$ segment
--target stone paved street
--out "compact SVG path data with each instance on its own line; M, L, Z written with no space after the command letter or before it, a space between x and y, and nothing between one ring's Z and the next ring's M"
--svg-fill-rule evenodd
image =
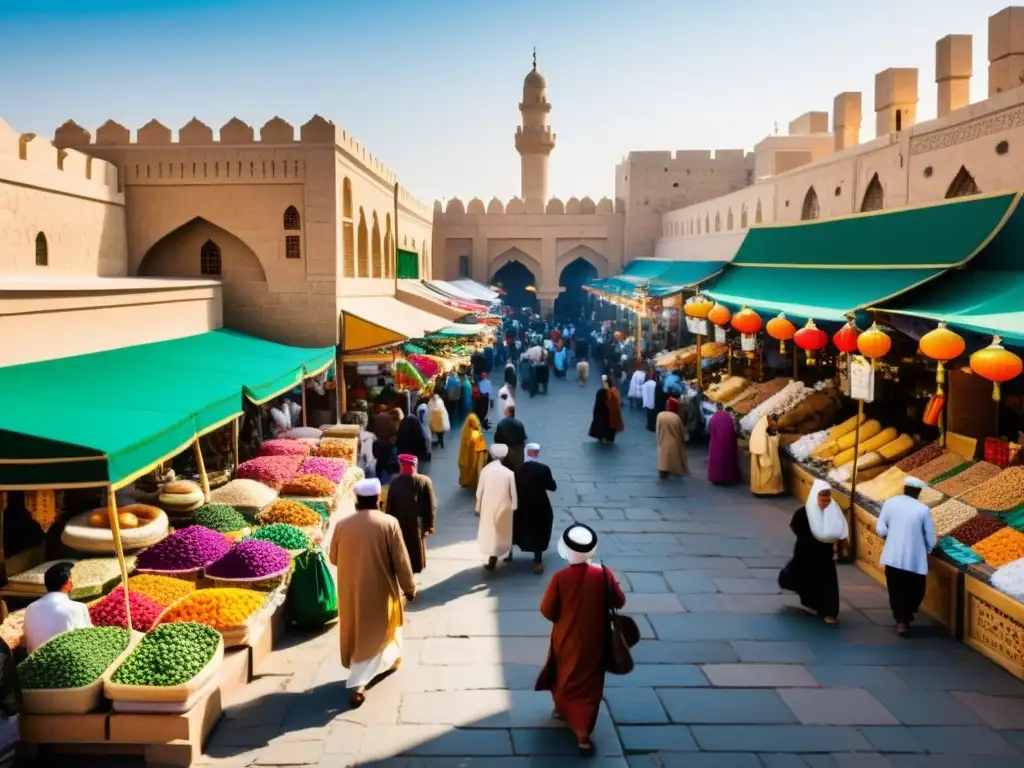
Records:
M474 545L476 526L471 493L456 487L457 433L429 466L439 497L438 534L432 538L420 599L407 616L407 655L402 668L371 691L363 708L349 712L334 629L316 637L291 637L274 655L268 673L249 685L212 736L203 766L347 765L504 768L591 765L601 768L751 768L927 766L1024 766L1024 685L974 652L927 629L910 642L895 637L883 590L853 566L840 567L843 604L839 630L830 630L794 608L795 598L779 593L775 580L793 545L787 526L794 500L756 500L744 489L713 488L706 483L704 452L691 449L692 479L659 481L655 471L653 434L645 431L640 413L627 413L627 430L612 448L586 438L594 390L552 379L550 395L518 399L520 416L557 476L556 532L575 519L593 526L600 533L599 558L616 572L628 594L625 612L637 618L645 637L634 652L638 667L626 678L609 677L596 733L597 757L580 761L571 735L549 719L550 697L531 689L545 655L549 626L536 610L547 578L532 574L528 556L488 574ZM549 574L560 565L552 548L546 559Z

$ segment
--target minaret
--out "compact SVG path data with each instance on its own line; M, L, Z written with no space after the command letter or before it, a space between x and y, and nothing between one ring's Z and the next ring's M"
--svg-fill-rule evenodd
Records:
M533 51L533 69L525 77L523 88L523 99L519 106L522 117L522 125L516 129L515 146L521 157L521 197L528 206L535 201L542 206L547 203L549 196L548 169L548 158L555 146L556 136L551 130L548 121L551 106L547 98L547 84L545 79L537 70L536 48Z

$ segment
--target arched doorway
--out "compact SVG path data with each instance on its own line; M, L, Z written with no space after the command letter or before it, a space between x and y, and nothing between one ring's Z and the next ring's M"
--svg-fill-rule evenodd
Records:
M598 277L598 269L583 257L578 257L563 268L559 277L559 285L566 289L555 299L554 312L556 320L577 321L587 305L587 294L582 288Z
M521 262L513 259L506 262L495 272L490 283L500 288L505 292L504 303L516 311L526 307L535 312L539 311L539 303L536 293L536 277L532 271Z

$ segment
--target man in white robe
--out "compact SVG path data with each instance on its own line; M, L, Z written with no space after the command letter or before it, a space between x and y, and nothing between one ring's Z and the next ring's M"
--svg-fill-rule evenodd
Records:
M929 508L917 499L926 484L917 478L908 475L904 482L904 493L888 500L883 504L876 526L876 533L886 541L879 562L884 566L890 605L896 625L896 633L905 638L909 633L910 627L925 595L928 566L928 554L936 547L937 539Z
M511 551L513 532L513 516L518 503L514 473L503 465L502 460L508 455L508 445L497 443L490 447L490 453L494 460L481 470L477 486L476 511L479 516L479 524L477 542L481 552L488 558L485 569L494 571L498 559Z

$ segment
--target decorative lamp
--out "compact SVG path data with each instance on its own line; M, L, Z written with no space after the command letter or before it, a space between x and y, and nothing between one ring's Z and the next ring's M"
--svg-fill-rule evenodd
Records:
M687 316L693 318L703 320L707 319L711 311L715 305L711 300L699 294L684 304L684 311Z
M780 314L767 322L766 329L767 334L774 339L780 341L780 354L786 354L786 341L793 339L796 332L796 329L793 323L787 319L784 313Z
M860 335L857 340L857 347L860 353L865 357L873 361L878 358L883 357L890 351L892 344L891 338L874 322L871 327L865 332Z
M942 385L945 380L945 364L963 354L966 346L964 339L954 332L948 329L945 322L939 322L938 327L921 337L919 344L919 349L922 354L938 362L936 376L937 392L942 393Z
M756 333L761 330L762 324L762 319L757 313L747 307L743 307L740 311L734 314L731 319L731 323L734 329L738 331L741 335L741 349L745 352L753 352L756 348Z
M832 341L839 351L844 354L851 354L858 351L858 337L862 334L853 321L851 320L834 334Z
M969 364L972 371L987 380L993 382L993 390L992 399L998 402L1001 398L1000 385L1020 375L1024 369L1024 363L1019 356L1007 350L1001 346L1001 340L1000 336L994 336L991 345L972 354L969 359Z
M729 323L732 315L729 309L722 304L716 303L708 314L707 318L713 325L720 326L724 326Z
M828 337L825 332L817 328L812 319L809 319L806 325L794 334L793 340L795 344L806 352L807 360L809 364L814 364L814 353L826 347L828 343Z

